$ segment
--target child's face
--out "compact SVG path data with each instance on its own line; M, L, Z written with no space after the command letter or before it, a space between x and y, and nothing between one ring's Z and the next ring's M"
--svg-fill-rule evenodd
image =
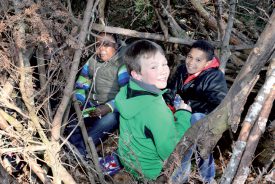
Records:
M205 67L212 62L210 62L207 60L207 56L205 52L200 50L196 48L192 48L190 52L188 54L186 58L186 65L187 71L189 74L193 74L202 71L204 67Z
M96 46L96 53L101 60L105 62L110 60L115 54L116 53L115 44L115 40L109 35L101 34L99 38L97 39Z
M167 66L167 61L164 55L163 55L158 51L156 54L146 59L142 59L141 62L141 73L139 74L140 76L141 81L146 82L144 83L155 85L157 88L162 89L166 87L167 86L167 82L169 75L170 71L168 65Z

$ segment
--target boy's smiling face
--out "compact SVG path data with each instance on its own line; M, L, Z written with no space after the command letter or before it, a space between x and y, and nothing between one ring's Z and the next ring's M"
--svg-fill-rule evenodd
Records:
M168 66L167 64L167 60L164 55L157 51L155 54L147 58L142 57L140 63L141 67L141 71L140 74L136 74L139 76L136 79L144 82L148 84L155 85L157 88L162 89L166 87L167 86L167 82L169 75L170 71Z
M196 48L192 48L188 54L187 55L186 60L186 64L187 72L190 74L194 74L203 70L207 65L211 63L211 62L207 60L207 56L205 52Z

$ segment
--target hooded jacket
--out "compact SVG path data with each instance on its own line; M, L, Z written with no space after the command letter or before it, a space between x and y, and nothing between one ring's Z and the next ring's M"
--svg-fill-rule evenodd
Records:
M208 67L210 68L205 69L196 76L189 76L186 68L185 64L179 66L175 74L175 79L169 84L168 88L171 89L170 94L165 94L165 100L170 104L172 104L175 94L179 94L183 100L191 106L193 114L198 112L201 113L208 114L216 108L221 102L226 95L228 90L225 78L223 73L218 69L219 63L218 59L216 61L218 65L213 67Z
M164 160L166 160L173 151L180 139L188 128L190 127L190 121L191 113L184 110L178 110L174 115L168 107L163 99L162 95L165 91L158 90L155 86L146 84L133 79L131 79L128 85L121 88L115 99L115 103L120 114L120 131L118 151L121 161L127 170L137 177L144 177L148 179L156 179L161 172Z

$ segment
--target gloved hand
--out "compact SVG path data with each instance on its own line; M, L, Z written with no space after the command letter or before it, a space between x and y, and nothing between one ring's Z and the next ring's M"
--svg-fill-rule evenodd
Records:
M168 90L163 94L163 97L167 105L169 105L173 106L174 104L173 103L175 96L174 92L170 89L166 89Z
M104 104L105 105L100 105L96 107L96 109L90 112L90 117L97 117L102 118L100 117L104 116L109 113L113 111L112 110L108 105Z

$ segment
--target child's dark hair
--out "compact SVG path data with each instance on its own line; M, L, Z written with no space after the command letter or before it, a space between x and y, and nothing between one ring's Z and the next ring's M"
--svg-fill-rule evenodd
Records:
M141 72L141 62L140 64L141 59L147 59L151 57L157 53L158 51L162 54L164 55L164 53L163 49L159 45L154 42L147 40L139 40L134 42L128 46L125 52L124 59L128 72L131 73L131 71L135 71L139 73Z
M104 32L100 32L99 31L98 36L105 35L107 35L111 37L112 37L115 42L114 45L115 43L115 49L118 49L120 45L119 41L120 43L120 41L118 37L118 35Z
M207 41L203 40L199 40L195 42L194 41L193 46L192 44L190 51L193 47L194 48L198 49L206 53L207 57L208 62L209 61L211 60L215 57L214 50L215 48Z

